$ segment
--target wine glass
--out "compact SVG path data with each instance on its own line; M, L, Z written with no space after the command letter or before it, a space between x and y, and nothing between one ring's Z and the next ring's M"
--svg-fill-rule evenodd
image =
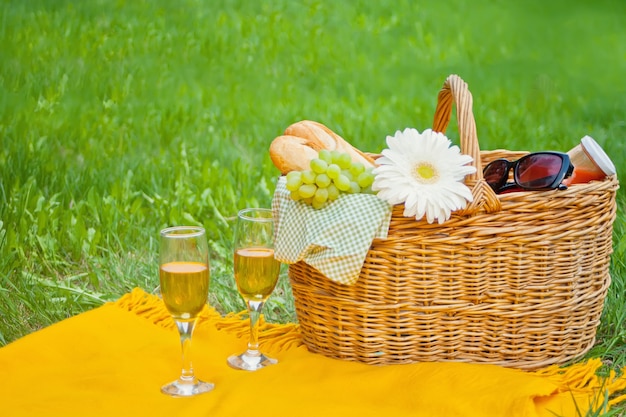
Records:
M234 247L234 273L238 291L246 303L249 315L250 325L250 335L246 351L238 355L231 355L227 361L232 368L254 371L273 364L278 363L276 359L269 358L259 351L258 334L258 325L264 303L273 291L279 277L280 264L274 257L273 220L271 209L255 208L249 208L239 211L235 230Z
M214 387L213 383L200 381L195 377L190 354L193 331L199 314L207 302L209 286L209 277L208 246L204 229L200 227L188 226L179 226L163 229L160 233L160 291L165 305L175 322L179 332L182 350L182 371L180 376L177 380L163 386L160 390L165 394L177 397L187 397L211 391Z

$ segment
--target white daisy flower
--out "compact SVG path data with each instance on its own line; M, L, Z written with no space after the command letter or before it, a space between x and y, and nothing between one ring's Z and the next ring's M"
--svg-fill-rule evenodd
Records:
M459 146L451 146L451 142L444 134L427 129L421 135L416 129L408 128L403 131L397 131L394 136L387 136L386 141L389 148L382 151L382 157L377 159L378 166L373 171L375 178L371 189L378 192L378 197L393 205L405 203L404 216L414 217L419 220L425 216L429 224L437 220L439 224L449 219L453 211L465 208L468 202L473 201L471 190L462 182L466 175L476 173L476 168L468 164L473 161L473 157L461 154Z

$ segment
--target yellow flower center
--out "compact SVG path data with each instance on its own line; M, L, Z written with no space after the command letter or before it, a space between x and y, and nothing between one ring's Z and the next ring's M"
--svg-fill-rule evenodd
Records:
M415 176L417 180L423 183L433 183L437 181L439 177L439 175L434 165L427 161L419 162L415 168Z

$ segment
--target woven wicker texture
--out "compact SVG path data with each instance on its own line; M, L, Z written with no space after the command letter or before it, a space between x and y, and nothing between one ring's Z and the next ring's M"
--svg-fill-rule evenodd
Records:
M394 364L424 361L459 361L488 363L523 369L533 369L551 364L567 362L584 354L592 347L610 282L609 267L612 250L612 228L616 212L615 195L619 185L616 177L570 187L565 191L525 192L496 195L482 178L482 166L495 158L517 159L526 153L501 150L480 152L472 109L472 97L465 82L458 76L450 75L439 94L433 129L444 133L455 102L461 147L464 153L474 156L477 173L465 182L472 187L474 202L462 212L453 213L451 220L440 225L403 217L403 206L394 206L388 239L375 239L369 251L357 283L351 286L336 284L302 261L289 266L289 274L304 342L309 350L334 358L376 364Z

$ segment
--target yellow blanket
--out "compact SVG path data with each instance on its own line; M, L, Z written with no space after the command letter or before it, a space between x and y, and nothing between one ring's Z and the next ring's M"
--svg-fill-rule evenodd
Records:
M424 363L381 367L330 359L309 352L301 345L297 325L264 325L261 334L262 348L278 359L278 364L254 373L233 370L226 365L226 356L243 351L246 345L247 323L238 314L223 318L207 306L194 336L193 355L196 374L201 378L215 383L215 391L192 398L170 398L160 393L160 385L176 378L180 369L180 348L176 331L159 298L136 289L119 300L66 320L18 340L0 349L0 416L235 416L239 415L284 416L509 416L576 416L626 401L626 377L612 374L606 379L596 377L595 372L601 364L599 360L592 360L561 369L554 367L531 373L489 365L454 363Z

